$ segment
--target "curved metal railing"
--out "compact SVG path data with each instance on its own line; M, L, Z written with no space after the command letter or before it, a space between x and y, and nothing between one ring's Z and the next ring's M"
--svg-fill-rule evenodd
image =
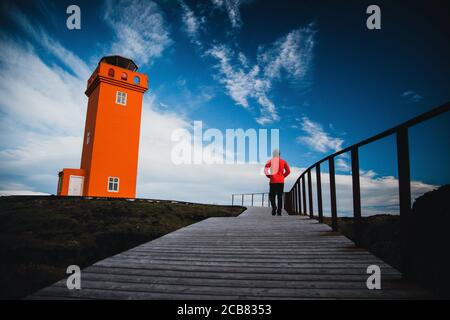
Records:
M315 169L316 179L317 212L318 222L323 223L323 209L321 177L321 165L328 161L328 168L330 193L331 225L333 231L337 231L338 227L337 203L336 192L335 167L334 161L336 157L350 151L351 155L351 165L352 187L354 230L355 237L354 240L358 246L360 238L361 208L360 173L359 160L359 148L366 145L392 135L396 135L396 146L398 173L398 181L400 216L400 232L406 235L406 225L405 220L411 212L411 192L410 161L408 131L411 127L450 111L450 101L440 106L413 118L405 122L329 155L318 161L309 167L299 176L290 190L284 193L284 209L290 214L299 214L308 215L312 218L315 218L314 214L312 181L311 177L313 168ZM401 270L405 270L405 266L407 266L407 245L403 236L401 242ZM255 193L250 193L246 194L232 194L232 204L234 205L234 198L240 196L241 204L244 205L244 197L247 195L252 195L252 200ZM264 197L261 205L264 206ZM307 210L307 200L308 202L308 213Z
M318 161L306 169L297 179L290 191L286 192L286 200L284 204L286 210L291 214L309 214L311 218L314 218L313 198L313 191L311 177L311 170L316 169L317 214L319 222L323 222L322 192L321 179L321 164L328 162L329 176L331 219L331 225L334 232L338 227L337 216L336 193L335 170L334 159L338 156L347 152L351 152L352 197L353 195L353 215L355 227L355 231L357 232L361 217L361 202L360 181L359 158L359 148L381 139L392 135L396 135L397 162L398 170L400 218L408 215L411 209L411 197L410 162L408 132L409 128L430 119L450 111L450 101L441 106L424 113L403 123L334 153ZM307 178L308 198L306 195L306 177ZM306 204L307 199L309 204L308 211ZM356 242L358 242L358 233L356 236Z

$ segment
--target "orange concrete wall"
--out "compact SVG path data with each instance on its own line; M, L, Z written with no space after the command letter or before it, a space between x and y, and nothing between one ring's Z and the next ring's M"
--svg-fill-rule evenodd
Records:
M60 196L67 196L68 194L69 183L70 175L80 176L84 176L86 181L85 172L85 170L81 169L71 169L65 168L60 172L59 173L59 179L61 179L61 186L60 190L57 190L57 195Z
M87 196L87 192L89 183L89 174L91 166L91 162L93 149L93 138L95 134L95 125L97 113L99 97L99 90L100 86L97 86L93 91L90 96L88 101L88 105L86 117L85 128L82 153L81 162L80 168L84 169L88 173L85 178L84 185L84 190L83 194ZM87 135L89 131L91 135L89 144L87 144Z
M146 75L100 62L99 66L88 81L88 86L86 93L89 97L82 157L81 162L81 168L86 170L86 175L84 187L84 196L122 197L131 198L136 197L136 185L142 101L144 92L148 89L148 80ZM119 192L108 192L108 177L116 177L120 178ZM125 106L116 103L116 91L127 92L127 102ZM139 76L140 80L139 86L133 83L134 76ZM86 143L87 131L91 132L90 144ZM114 77L108 76L108 71L111 67L115 72ZM128 80L122 80L120 76L124 72L128 74Z

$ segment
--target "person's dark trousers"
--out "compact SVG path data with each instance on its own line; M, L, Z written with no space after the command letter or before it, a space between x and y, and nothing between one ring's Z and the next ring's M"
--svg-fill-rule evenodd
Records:
M279 215L281 215L281 213L283 206L283 195L284 183L270 183L270 186L269 197L272 209L272 214L275 214L275 212ZM277 198L277 205L275 202L275 198Z

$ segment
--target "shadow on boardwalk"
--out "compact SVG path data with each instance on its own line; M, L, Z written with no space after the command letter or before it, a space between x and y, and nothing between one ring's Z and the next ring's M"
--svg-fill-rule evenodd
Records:
M365 250L355 248L353 242L340 234L331 232L330 227L308 218L299 216L272 216L269 208L250 207L237 218L210 218L178 230L162 237L98 262L82 271L81 280L82 290L67 290L64 279L32 295L29 299L256 299L408 299L429 297L428 293L411 284L403 282L399 272ZM367 266L374 264L381 268L381 290L367 290Z

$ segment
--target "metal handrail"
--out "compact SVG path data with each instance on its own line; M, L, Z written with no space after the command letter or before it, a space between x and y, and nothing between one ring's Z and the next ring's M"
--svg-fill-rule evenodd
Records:
M401 124L384 131L376 135L361 141L350 146L340 150L328 156L323 158L312 165L305 170L305 172L315 167L319 164L347 152L351 151L352 149L361 147L375 141L379 140L395 133L402 129L406 129L420 123L435 117L446 112L450 110L450 101L436 108L424 113ZM302 174L297 180L299 180Z
M234 206L234 200L235 196L240 196L241 198L241 203L242 207L244 204L244 200L245 196L251 195L251 206L254 206L254 196L256 195L260 195L262 196L261 205L263 207L265 207L265 195L267 195L267 207L271 206L270 205L269 196L268 197L269 193L267 192L260 192L258 193L244 193L232 194L232 206Z
M330 187L331 217L331 226L333 231L337 231L338 226L337 217L336 193L335 170L334 159L338 156L347 152L351 152L352 197L353 195L353 214L355 229L355 242L358 244L360 238L359 234L360 230L361 210L360 176L359 167L359 148L366 145L392 135L396 135L397 162L398 170L399 192L400 220L403 229L406 224L401 222L411 212L411 193L410 160L409 150L408 129L415 125L450 111L450 101L436 108L422 114L405 122L329 155L318 161L306 169L296 180L290 191L286 192L286 200L284 204L285 209L291 214L309 214L311 218L314 218L314 211L312 199L313 190L311 180L311 170L316 168L317 200L318 207L317 209L319 223L323 222L322 194L321 181L321 164L328 160ZM306 193L305 182L307 176L308 182L308 192L309 212L306 212ZM400 245L404 247L405 243Z

